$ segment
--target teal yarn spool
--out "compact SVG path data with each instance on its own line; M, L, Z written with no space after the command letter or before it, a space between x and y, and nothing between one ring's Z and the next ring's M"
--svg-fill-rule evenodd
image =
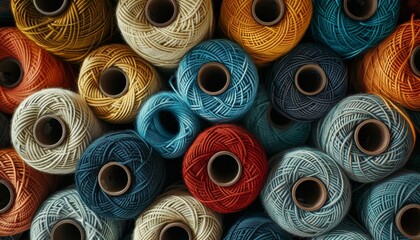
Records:
M261 193L261 198L263 206L268 214L281 228L294 235L302 237L311 237L320 235L329 231L341 222L349 210L351 199L351 191L350 184L345 174L335 162L327 154L315 149L305 147L288 150L272 157L270 161L270 166L271 170Z
M315 145L331 156L342 168L347 174L349 178L355 181L365 183L374 182L382 179L400 169L405 165L413 149L415 142L415 130L405 113L390 101L382 97L371 94L357 94L345 98L332 109L325 118L320 121L314 126L313 133L313 140Z
M376 46L392 32L398 23L400 4L400 0L313 0L313 15L310 30L314 39L334 49L338 54L347 59L352 58L362 53L368 49Z
M365 186L354 191L354 201L355 211L361 223L363 224L374 239L393 239L397 240L404 239L420 239L420 173L408 172L399 172L379 182Z
M307 122L299 122L293 121L282 115L275 110L270 102L267 92L264 86L260 86L258 90L258 94L252 107L242 120L242 124L257 137L265 150L266 154L270 156L290 148L302 145L306 142L310 134L311 128L311 123Z
M329 232L320 236L312 238L312 240L372 240L372 238L366 231L363 227L358 224L355 220L350 217L346 217L342 222Z
M117 240L121 237L122 226L121 222L107 218L100 217L93 212L82 202L76 189L72 188L68 188L52 195L45 201L38 211L33 220L30 231L30 240L44 240L48 239L55 240L82 240L86 239L105 240Z
M229 122L238 120L244 116L251 107L257 94L257 90L259 79L256 67L245 51L237 44L227 40L220 39L206 41L196 46L189 52L184 57L180 63L176 76L176 89L174 89L187 105L197 114L203 118L211 122Z
M148 98L142 107L137 117L136 124L137 133L154 148L163 158L177 158L183 156L202 128L199 117L179 98L176 93L170 92L160 92Z
M10 126L9 121L0 111L0 148L3 148L8 146L11 145L10 140Z
M347 90L347 67L341 58L331 49L319 44L305 43L297 46L293 50L283 57L275 61L271 67L267 76L267 86L270 100L276 110L291 119L298 121L314 121L326 115L333 106L346 96Z
M75 174L76 186L82 200L92 211L101 216L119 220L134 219L163 191L165 180L165 167L164 162L151 147L132 130L125 130L104 135L96 140L86 149L79 162Z

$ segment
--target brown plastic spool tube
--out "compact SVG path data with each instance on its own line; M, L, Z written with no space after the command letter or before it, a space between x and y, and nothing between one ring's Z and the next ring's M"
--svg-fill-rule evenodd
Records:
M165 225L161 231L159 236L159 240L191 240L193 239L192 232L189 226L181 222L175 222Z
M285 5L283 0L254 0L252 6L252 15L255 21L261 25L266 26L272 26L277 24L283 17L285 13Z
M164 27L168 26L174 22L177 17L179 11L177 1L175 0L148 0L145 7L145 12L146 18L149 22L152 25L156 27Z
M404 207L398 211L395 221L398 229L404 236L410 239L416 240L420 240L420 204L409 204Z
M106 69L101 73L98 84L100 91L106 96L113 98L117 98L122 96L126 94L129 88L129 82L127 77L124 71L117 67L111 67Z
M199 70L197 77L197 81L200 89L207 94L214 96L219 95L225 92L229 86L231 81L231 76L230 72L225 65L217 62L210 62L203 65Z
M37 11L42 14L50 17L57 16L64 12L68 7L70 3L71 0L33 0L33 3Z
M0 86L7 88L13 88L20 84L23 78L23 71L21 65L19 61L13 58L6 58L0 61Z
M60 221L55 224L51 232L51 240L84 240L85 238L85 231L84 229L79 222L76 221L71 219L66 219Z
M298 180L294 185L292 189L292 198L297 207L305 211L316 211L320 209L324 205L327 200L328 196L328 192L326 187L322 181L317 178L313 177L306 177Z
M207 165L207 171L210 178L216 185L224 187L228 187L233 185L238 182L241 177L243 169L241 162L237 156L231 152L227 151L221 151L214 154L210 159Z
M0 180L0 214L10 210L13 204L15 199L15 195L12 187L9 183L3 180Z
M292 121L288 118L284 116L277 111L271 106L268 108L267 115L268 115L267 117L270 124L274 127L279 129L283 129L291 125L292 123Z
M355 143L359 150L366 154L371 155L377 155L383 153L388 147L391 138L389 130L386 125L382 122L378 120L374 119L369 119L360 123L356 128L354 135L354 139Z
M102 166L98 175L98 182L100 187L104 192L110 196L120 196L127 192L131 185L132 181L132 176L130 170L125 166L117 162L110 162Z
M67 126L65 122L59 117L55 115L45 115L38 119L35 123L33 129L33 133L35 141L42 147L49 149L55 148L62 144L67 137Z
M416 76L420 77L420 45L413 49L413 50L412 54L410 58L410 66L415 75L418 75Z
M317 64L307 64L300 67L297 71L295 75L295 85L299 92L307 96L313 96L320 93L324 90L327 85L328 80L324 70Z
M344 0L343 3L343 8L347 16L354 20L358 21L362 21L366 20L370 18L376 13L378 6L378 0Z

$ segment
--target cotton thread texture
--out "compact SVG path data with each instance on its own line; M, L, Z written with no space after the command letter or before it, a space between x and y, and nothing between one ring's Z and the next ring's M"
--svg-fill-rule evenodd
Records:
M223 33L233 40L241 45L251 56L257 65L263 65L268 63L287 53L292 49L300 42L309 26L312 15L312 0L307 0L296 1L292 0L284 0L285 8L285 12L280 22L272 26L267 26L261 25L253 18L252 11L253 0L245 0L241 1L235 0L223 0L221 9L220 22L220 26Z
M10 122L0 111L0 148L3 148L8 146L11 145L10 138Z
M126 130L107 134L95 140L86 150L83 154L78 163L75 175L77 189L83 202L93 211L97 214L106 217L119 220L134 219L162 192L165 181L165 166L163 160L155 153L151 147L132 130ZM117 162L127 167L131 173L132 179L131 185L127 192L119 196L109 196L100 188L98 175L102 167L109 162Z
M79 74L78 85L79 92L98 117L108 122L119 124L133 122L140 108L147 98L161 89L162 87L158 73L151 65L136 55L136 53L127 46L120 44L111 44L99 48L88 55L84 60ZM106 96L101 90L99 86L102 72L114 66L124 73L126 81L128 81L128 90L122 96L114 97ZM113 79L111 84L122 84L119 79Z
M350 217L346 217L344 220L333 229L329 232L320 236L312 238L312 240L352 240L356 239L363 240L372 240L372 238L366 231L363 227L358 224L355 220Z
M22 102L16 110L11 123L11 136L13 145L18 153L26 163L37 170L53 174L69 174L75 171L77 162L85 150L91 142L102 134L102 129L101 124L84 100L77 94L67 90L54 88L45 89L31 95ZM35 141L33 131L34 125L37 120L46 115L52 115L57 116L64 121L67 129L67 135L62 144L54 148L50 149L41 146Z

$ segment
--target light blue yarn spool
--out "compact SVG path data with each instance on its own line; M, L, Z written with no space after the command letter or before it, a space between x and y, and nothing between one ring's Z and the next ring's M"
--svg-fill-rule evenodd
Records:
M266 152L269 156L290 148L302 145L306 142L310 134L311 127L311 123L305 122L298 122L290 120L273 109L264 86L260 86L258 90L258 94L252 107L242 120L244 127L251 131L259 140Z
M136 129L139 135L153 147L163 158L175 158L183 156L202 128L199 117L174 93L170 92L161 92L149 97L142 107L137 117L136 124Z
M358 224L355 220L350 217L346 217L342 222L329 232L320 236L312 238L312 240L372 240L373 238L367 233L363 227Z
M227 40L219 39L221 40L210 40L202 43L193 48L190 52L186 54L180 63L179 68L176 74L176 89L174 89L187 105L197 114L208 121L215 122L229 122L237 120L244 116L251 107L257 94L257 88L259 80L256 67L245 51L237 44ZM216 65L211 66L211 63L216 63Z
M414 138L415 133L407 120L396 107L389 101L379 96L371 94L358 94L346 97L331 110L326 117L313 126L313 140L316 146L324 151L332 157L342 168L351 180L365 183L374 182L386 177L403 167L407 161L411 153L415 143ZM376 122L363 125L369 121L374 121ZM360 131L358 135L357 130L360 126Z
M313 15L310 29L314 39L332 48L339 54L345 58L352 58L362 53L368 49L376 46L385 38L392 33L398 22L400 4L400 0L365 0L361 1L353 0L313 0ZM349 11L354 17L349 17L346 12L345 7L347 4ZM369 10L374 8L375 2L377 2L377 7L375 12ZM360 19L369 18L365 20L354 20L358 18Z
M292 234L303 237L311 237L320 235L329 231L341 222L347 213L350 206L351 196L350 184L344 173L334 161L326 154L318 150L307 147L292 149L276 155L270 160L271 164L271 170L261 193L262 204L269 215L280 227Z

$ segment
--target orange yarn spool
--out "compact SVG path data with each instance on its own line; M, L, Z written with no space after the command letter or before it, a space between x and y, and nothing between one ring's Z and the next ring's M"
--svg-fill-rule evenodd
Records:
M420 110L420 20L413 19L397 27L395 31L378 46L365 54L361 60L357 62L352 72L356 89L368 92L372 92L393 100L407 108L418 111Z
M0 28L0 111L11 114L16 109L20 102L28 96L44 88L57 87L69 88L71 84L74 77L69 65L60 60L49 53L45 50L35 44L16 28Z
M222 4L220 19L221 30L231 39L239 43L252 57L257 65L263 65L276 59L285 54L298 44L303 37L310 23L312 15L312 0L307 0L224 0Z
M0 236L12 236L23 232L29 229L33 218L38 208L50 193L56 188L55 177L37 171L24 164L24 162L18 155L13 148L0 150Z

